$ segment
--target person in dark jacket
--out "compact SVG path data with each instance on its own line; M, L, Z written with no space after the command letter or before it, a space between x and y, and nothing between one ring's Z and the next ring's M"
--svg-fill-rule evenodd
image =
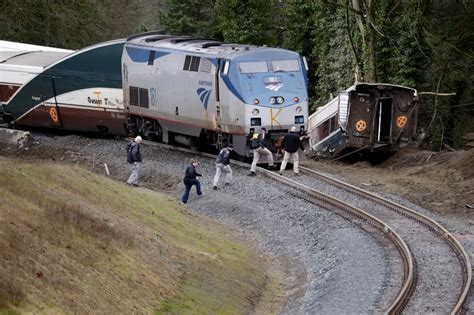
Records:
M261 155L267 156L269 167L269 169L274 169L274 164L272 152L267 148L265 144L266 128L262 127L259 133L254 133L251 138L250 147L253 151L253 159L250 171L249 176L256 176L256 167Z
M282 145L285 151L283 161L282 161L279 173L281 176L286 168L287 163L291 156L293 163L293 170L295 175L299 175L299 156L298 149L305 150L299 135L296 131L296 127L292 127L289 133L286 134L283 139Z
M187 167L183 181L185 186L185 191L182 197L182 203L186 204L188 200L190 191L193 185L197 186L196 187L196 191L198 196L202 196L203 194L201 190L200 181L196 178L198 177L202 177L202 175L196 171L196 167L198 163L195 159L191 159L191 164Z
M131 168L132 173L127 181L128 184L131 185L138 187L139 172L140 166L139 162L140 163L142 162L142 158L140 150L140 143L142 142L142 138L138 135L134 140L129 146L129 147L127 151L127 161L129 164Z
M232 170L230 166L230 155L233 150L233 145L231 144L230 143L227 147L222 149L219 153L216 159L216 172L213 183L213 189L216 190L218 189L218 181L222 173L226 173L225 180L225 184L229 185L232 179Z

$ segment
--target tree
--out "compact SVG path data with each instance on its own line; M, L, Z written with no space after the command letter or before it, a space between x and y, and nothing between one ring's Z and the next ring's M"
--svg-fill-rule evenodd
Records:
M160 18L160 22L163 26L165 30L171 34L178 35L184 35L202 37L210 37L218 39L222 39L222 33L218 27L217 12L215 7L216 3L213 1L187 0L168 0L165 6L166 10L161 10L159 14Z
M274 46L276 45L277 30L272 23L274 15L273 8L273 1L261 0L216 0L216 7L218 14L218 22L219 28L223 35L223 39L227 42L246 44L250 44Z

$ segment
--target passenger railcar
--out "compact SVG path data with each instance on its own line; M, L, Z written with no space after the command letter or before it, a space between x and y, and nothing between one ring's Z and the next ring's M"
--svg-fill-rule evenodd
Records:
M5 41L0 41L0 104L8 102L11 97L20 87L40 73L48 66L57 61L74 52L73 50L70 50L41 46Z
M416 135L418 108L418 95L415 89L396 85L376 83L359 83L352 86L325 105L319 108L309 117L310 143L310 149L320 156L331 157L356 150L385 151L395 151L401 146L411 142L415 139Z
M308 100L307 89L306 62L298 53L283 49L222 43L212 40L154 34L130 37L125 44L122 60L124 103L129 115L129 125L135 132L157 137L166 143L176 142L191 146L211 144L218 148L229 143L233 144L236 152L242 156L250 156L248 140L250 135L264 127L269 131L269 136L266 140L270 148L276 151L277 139L292 126L296 126L302 132L307 131Z
M24 74L24 80L11 95L5 95L0 112L3 121L18 126L33 126L80 131L108 133L118 135L126 135L126 115L124 111L121 70L121 60L125 39L120 39L91 46L75 52L65 53L48 51L39 56L37 52L28 52L7 60L7 64L0 66L1 81L10 82L22 69L26 70ZM8 62L12 64L10 68L16 68L17 72L7 71Z

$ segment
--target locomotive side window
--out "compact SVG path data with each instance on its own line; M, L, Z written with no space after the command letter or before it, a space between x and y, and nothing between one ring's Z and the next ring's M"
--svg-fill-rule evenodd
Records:
M148 91L148 89L139 88L139 105L140 107L149 108Z
M184 64L183 69L184 71L188 71L190 67L191 60L191 56L187 55L186 55Z
M192 71L197 72L199 71L200 59L202 58L195 56L191 56L187 55L185 58L185 60L183 68L184 71Z
M138 89L137 87L130 86L129 89L130 101L130 105L135 106L139 106L139 102L138 100L139 96Z
M271 62L273 72L296 72L300 71L300 64L298 60L275 60Z
M148 91L148 89L140 88L132 86L129 87L130 101L130 105L135 106L143 107L145 108L149 108Z
M200 61L200 57L193 56L191 62L190 71L198 72L199 68Z
M258 61L256 62L241 62L239 65L240 72L243 74L262 73L267 73L268 71L267 61Z

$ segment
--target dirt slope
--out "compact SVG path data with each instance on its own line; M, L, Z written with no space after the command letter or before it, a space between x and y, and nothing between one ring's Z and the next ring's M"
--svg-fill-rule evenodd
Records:
M124 184L95 175L78 166L40 162L31 163L0 157L0 293L0 312L17 313L136 313L165 312L180 313L188 311L218 314L247 313L255 308L269 283L269 275L265 272L266 262L254 252L236 241L230 241L229 229L207 219L189 213L166 196L143 189L133 189Z

